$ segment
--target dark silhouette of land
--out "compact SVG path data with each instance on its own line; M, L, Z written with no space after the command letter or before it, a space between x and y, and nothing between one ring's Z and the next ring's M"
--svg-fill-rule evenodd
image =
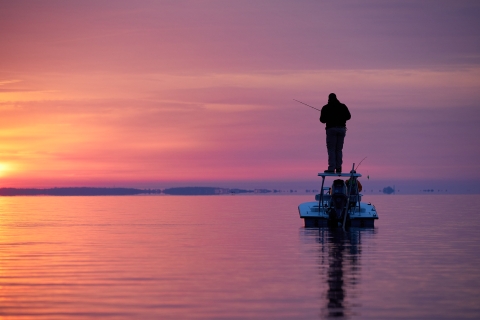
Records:
M231 194L254 193L263 193L280 192L279 190L257 189L252 190L240 189L234 189L210 187L186 187L168 188L163 190L159 189L147 189L125 188L106 188L84 187L62 187L60 188L48 188L44 189L28 188L0 188L0 196L29 196L40 195L63 196L114 196L152 194L183 195L210 195Z
M214 195L218 194L239 193L253 193L253 190L233 189L222 188L208 187L177 187L175 188L170 188L163 190L163 194L174 195Z
M27 188L23 189L11 188L0 188L0 196L20 196L43 195L66 196L96 196L119 195L132 195L143 194L160 193L162 190L157 190L147 189L147 190L131 188L105 188L83 187L67 187L65 188L55 188L43 189Z
M389 186L388 186L384 188L383 189L383 193L386 194L393 194L395 193L395 189Z

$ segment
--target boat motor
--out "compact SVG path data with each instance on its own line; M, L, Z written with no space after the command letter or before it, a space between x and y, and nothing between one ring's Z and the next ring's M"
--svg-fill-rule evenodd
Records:
M331 192L331 208L334 210L330 210L331 214L330 218L333 218L337 220L341 219L347 203L347 190L345 182L341 178L333 181Z

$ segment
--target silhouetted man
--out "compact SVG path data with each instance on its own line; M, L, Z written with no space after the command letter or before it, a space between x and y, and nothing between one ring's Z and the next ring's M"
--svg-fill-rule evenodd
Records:
M341 103L337 98L335 94L331 93L328 98L328 104L322 107L320 118L320 122L326 124L326 140L328 155L328 170L325 170L325 173L341 173L342 169L342 159L343 155L342 152L346 130L346 121L351 119L351 115L346 105Z

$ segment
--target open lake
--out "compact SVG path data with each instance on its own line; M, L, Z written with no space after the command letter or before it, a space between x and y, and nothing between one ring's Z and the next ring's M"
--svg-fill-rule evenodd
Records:
M313 196L287 195L228 195L218 196L4 197L0 197L0 318L5 319L82 319L86 318L119 319L320 319L329 318L368 319L480 319L480 195L425 195L365 196L363 200L373 202L380 216L374 229L353 229L347 232L324 229L305 229L297 211L298 203L312 200Z

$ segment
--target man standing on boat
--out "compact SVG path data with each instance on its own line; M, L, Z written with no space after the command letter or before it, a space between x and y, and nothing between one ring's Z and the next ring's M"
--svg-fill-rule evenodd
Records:
M328 104L321 108L320 122L326 124L326 140L328 155L328 169L323 172L328 173L342 173L342 159L343 155L342 152L346 130L346 121L351 119L351 115L346 105L340 102L337 98L335 92L328 95Z

